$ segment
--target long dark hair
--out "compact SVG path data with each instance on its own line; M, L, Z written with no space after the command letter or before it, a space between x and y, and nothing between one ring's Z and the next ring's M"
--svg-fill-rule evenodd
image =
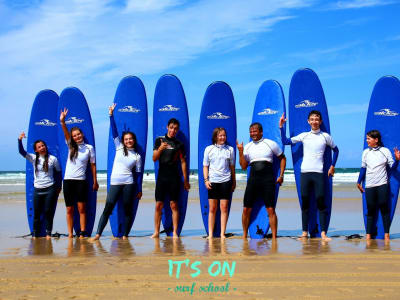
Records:
M36 145L39 143L43 143L46 149L45 159L43 165L43 169L47 174L48 170L48 159L49 157L47 144L42 140L36 140L33 145L34 150L36 155L35 164L35 172L36 174L38 170L37 167L38 163L40 154L37 152L36 151Z
M131 135L134 141L134 143L133 148L136 153L137 151L137 140L136 135L132 132L128 131L124 131L122 135L122 140L124 155L127 156L128 156L128 150L124 142L124 139L125 135Z
M378 139L378 142L377 143L379 147L383 147L384 146L382 141L381 134L378 130L371 130L367 132L367 136L368 136L374 139Z
M226 137L227 139L227 133L225 128L223 127L217 127L213 130L212 137L212 144L216 144L217 142L218 134L223 131L225 132Z
M70 160L73 161L77 158L78 154L78 144L73 140L72 136L72 132L77 130L78 131L83 135L83 133L79 127L72 127L70 131Z

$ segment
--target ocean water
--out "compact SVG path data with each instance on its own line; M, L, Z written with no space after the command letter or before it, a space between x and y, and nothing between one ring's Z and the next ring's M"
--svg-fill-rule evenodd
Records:
M338 185L355 184L357 180L359 172L359 168L337 168L336 173L333 179L333 184ZM25 171L0 171L0 185L25 185ZM145 170L143 179L144 183L150 184L155 182L155 175L154 170ZM285 184L292 185L296 184L295 183L294 173L293 169L287 169L285 172ZM107 170L98 170L98 179L100 186L106 187L107 182ZM236 169L236 179L238 183L244 183L247 179L247 172L240 169ZM193 168L190 172L190 181L195 183L198 179L198 170Z

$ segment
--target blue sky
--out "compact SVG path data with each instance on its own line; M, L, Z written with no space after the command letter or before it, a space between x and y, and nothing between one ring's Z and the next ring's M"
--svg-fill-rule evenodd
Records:
M99 169L106 169L108 123L107 108L112 101L119 81L126 75L135 75L141 78L146 88L149 111L149 152L152 144L151 116L155 86L159 77L166 73L176 74L182 82L188 102L191 125L192 168L196 168L198 119L202 101L207 85L216 80L226 81L232 88L235 97L239 126L238 139L248 141L248 129L257 92L263 81L274 78L282 84L287 102L290 79L297 69L307 67L314 69L319 76L327 99L332 134L340 150L338 167L359 167L364 127L369 99L375 82L383 75L400 76L400 1L380 0L316 1L309 0L235 1L132 0L122 1L97 0L75 1L4 1L0 1L0 100L3 115L0 122L0 153L1 159L0 170L23 170L26 162L17 154L17 137L21 130L27 130L32 102L39 90L48 88L60 93L66 86L77 86L85 95L91 110L95 130ZM145 168L152 168L151 155L147 156ZM290 158L290 149L285 152Z

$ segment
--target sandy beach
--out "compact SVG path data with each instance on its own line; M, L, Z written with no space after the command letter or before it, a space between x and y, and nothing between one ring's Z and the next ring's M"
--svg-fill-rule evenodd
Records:
M218 238L210 242L204 238L205 233L200 216L195 183L191 192L187 215L181 238L177 241L164 236L155 240L148 238L153 229L152 219L154 206L152 189L146 189L131 233L132 237L127 241L113 239L108 225L101 240L94 243L89 240L70 239L63 237L48 241L44 239L16 238L29 232L25 212L24 187L11 189L3 186L0 192L1 217L0 222L0 299L29 299L34 298L57 299L123 299L137 297L144 299L180 299L189 297L200 299L372 299L380 298L397 299L400 291L400 219L397 212L391 227L392 239L389 245L379 240L367 244L365 239L346 240L346 236L353 234L364 235L360 195L352 185L343 185L334 189L333 211L329 231L332 241L326 244L319 239L299 241L294 237L300 233L300 212L294 187L288 184L282 188L277 208L279 223L278 240L254 240L242 241L241 218L243 186L235 192L227 232L234 234L223 243ZM65 207L61 196L55 218L54 231L66 233ZM98 215L103 211L106 190L102 188L99 193ZM176 269L181 266L179 274Z

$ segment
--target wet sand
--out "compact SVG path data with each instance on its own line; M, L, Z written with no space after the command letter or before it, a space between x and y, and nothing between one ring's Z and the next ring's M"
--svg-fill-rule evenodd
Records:
M129 241L113 239L108 225L100 242L64 238L46 240L14 237L28 233L23 192L6 191L0 188L0 299L22 299L35 298L58 299L106 298L119 299L138 297L145 299L158 299L162 297L169 299L192 297L196 299L307 299L370 299L374 298L397 299L400 292L400 219L397 211L390 231L392 239L389 245L380 240L367 244L365 239L346 240L345 235L357 234L364 235L360 195L352 186L337 188L334 193L333 212L331 220L329 235L333 237L331 242L325 243L318 239L299 241L295 237L301 230L299 205L294 187L283 187L277 207L280 237L275 243L271 240L255 240L243 241L241 227L242 189L235 193L227 231L234 234L223 243L218 238L210 242L202 236L206 234L199 214L199 205L195 190L191 192L187 216L181 238L177 240L164 237L154 240L148 237L152 232L154 203L151 190L147 191L138 212ZM54 231L66 233L65 216L65 205L60 200L55 218ZM101 191L99 195L98 215L103 211L105 194ZM176 272L178 261L184 261L178 279ZM170 265L173 261L174 267L170 275ZM217 275L220 263L222 272Z

